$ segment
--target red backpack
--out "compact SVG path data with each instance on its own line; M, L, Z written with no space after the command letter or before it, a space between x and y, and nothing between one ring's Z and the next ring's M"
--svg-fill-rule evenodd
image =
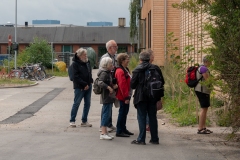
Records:
M199 66L192 66L188 68L186 73L185 82L190 88L195 88L199 82L203 77L203 76L199 79L197 79L197 72L199 72L201 74L198 70L199 68Z

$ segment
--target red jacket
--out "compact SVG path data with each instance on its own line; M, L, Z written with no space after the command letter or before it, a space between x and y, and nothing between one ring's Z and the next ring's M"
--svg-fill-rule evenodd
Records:
M115 73L115 77L117 80L118 87L117 91L116 96L117 99L122 101L129 100L130 100L131 97L130 92L130 82L131 78L128 73L127 71L123 70L123 68L117 68Z

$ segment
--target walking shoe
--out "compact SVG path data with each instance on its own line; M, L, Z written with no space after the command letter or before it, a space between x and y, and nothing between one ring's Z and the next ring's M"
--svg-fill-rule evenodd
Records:
M118 133L120 134L116 133L116 137L130 137L130 135L126 134L122 132L123 133Z
M150 132L150 127L147 127L146 130L146 132Z
M83 123L81 123L81 127L92 127L92 124L91 124L87 122Z
M99 132L102 132L102 128L100 126Z
M116 127L113 126L113 125L110 127L108 127L109 132L113 132L116 131Z
M106 134L101 134L100 137L101 140L112 140L113 138Z
M128 135L133 135L135 134L129 131L127 129L124 133Z
M76 127L76 126L75 122L70 122L70 127L74 127L72 128Z
M109 134L110 133L106 134L113 139L114 139L114 136Z
M158 141L154 141L150 140L149 143L154 144L159 144L159 142Z

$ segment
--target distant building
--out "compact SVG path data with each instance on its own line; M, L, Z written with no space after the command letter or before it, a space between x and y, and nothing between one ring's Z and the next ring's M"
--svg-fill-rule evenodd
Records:
M35 24L60 24L60 21L58 20L32 20L32 24L34 25Z
M87 22L87 26L113 26L113 23L111 22Z
M10 27L14 27L14 24L10 22L5 23L7 24L0 24L0 26Z

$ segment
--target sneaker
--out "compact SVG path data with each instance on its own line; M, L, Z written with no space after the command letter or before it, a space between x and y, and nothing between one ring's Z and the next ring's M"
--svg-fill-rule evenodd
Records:
M108 127L109 132L113 132L116 131L116 127L113 126L113 125L110 127Z
M92 124L91 124L87 122L83 123L81 123L81 127L92 127Z
M102 132L102 128L100 126L99 132Z
M113 138L106 134L101 134L100 137L101 140L112 140Z
M114 138L114 136L109 134L110 133L106 134L111 137L113 140Z
M75 122L70 122L70 127L74 127L72 128L76 127L76 126Z

